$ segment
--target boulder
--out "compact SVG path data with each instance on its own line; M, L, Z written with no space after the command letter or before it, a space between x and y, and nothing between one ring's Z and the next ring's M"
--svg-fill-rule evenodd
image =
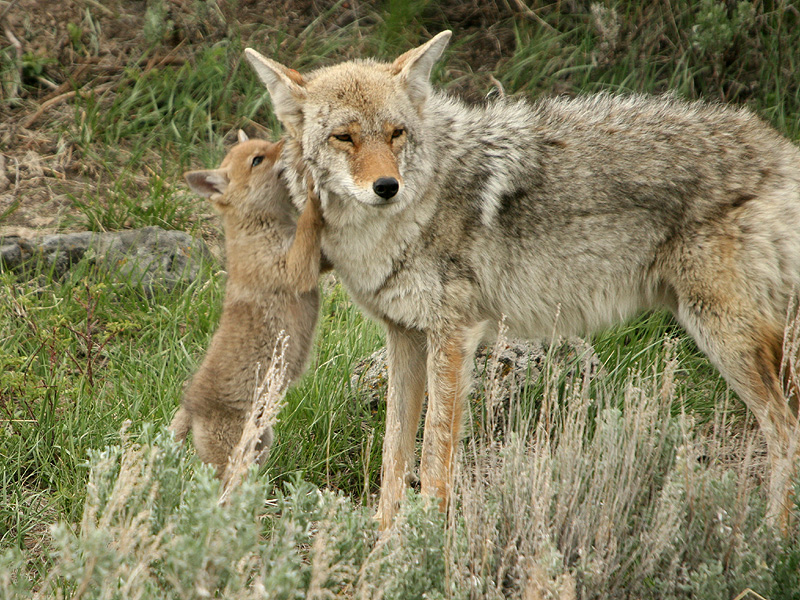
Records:
M204 241L183 232L166 230L153 226L134 230L101 233L87 232L43 236L39 238L27 239L16 236L0 237L0 269L13 270L22 274L38 270L25 268L39 263L42 269L51 269L55 276L60 277L81 260L86 260L117 280L129 282L148 288L158 284L171 289L177 284L193 281L197 277L202 263L213 259Z

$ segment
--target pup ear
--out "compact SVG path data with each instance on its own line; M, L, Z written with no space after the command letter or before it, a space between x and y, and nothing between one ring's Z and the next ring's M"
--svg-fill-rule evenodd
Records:
M245 48L245 54L246 58L268 90L271 97L276 115L292 136L299 137L303 121L302 104L306 96L304 88L306 81L299 73L263 56L251 48Z
M432 67L439 58L449 42L452 32L445 29L420 47L410 50L399 57L392 64L393 73L404 80L410 97L415 104L420 105L426 100L430 90L430 84L429 80Z
M210 198L223 195L228 187L229 180L226 172L221 169L215 170L201 170L191 171L184 173L184 177L190 188L199 195L205 198ZM215 202L220 199L214 198Z
M237 138L239 143L241 143L245 142L249 140L249 138L243 129L239 129L237 133Z

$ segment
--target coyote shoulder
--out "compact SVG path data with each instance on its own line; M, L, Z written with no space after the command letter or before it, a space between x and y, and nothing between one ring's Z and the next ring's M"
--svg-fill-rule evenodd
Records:
M428 76L451 36L447 31L387 64L371 60L350 61L302 75L248 49L247 57L270 92L275 111L285 127L287 177L296 202L303 203L303 174L293 166L302 161L319 186L325 222L321 245L356 303L386 327L389 363L386 436L384 440L380 519L388 527L403 494L404 481L415 466L415 440L427 382L428 400L420 472L423 493L438 497L445 507L451 484L454 449L460 433L470 362L477 344L503 317L512 335L539 339L553 334L586 334L651 308L668 307L755 415L767 440L772 467L769 513L777 516L786 497L790 462L796 458L797 391L785 397L780 377L784 320L800 279L800 151L749 110L667 97L601 95L535 101L505 99L473 107L432 89Z
M317 200L310 191L305 209L296 222L288 191L279 176L281 168L278 162L282 144L249 139L240 131L240 143L232 148L218 169L186 172L185 179L195 192L210 199L221 214L225 233L227 280L221 319L202 364L189 384L171 426L178 439L183 439L191 428L196 451L202 460L215 466L220 475L224 472L231 452L238 442L258 384L257 365L261 364L261 377L266 371L281 332L289 337L285 356L287 384L300 376L307 362L319 308L318 276L320 265L320 234L322 223ZM268 449L274 435L269 428L263 435L260 444L262 451Z

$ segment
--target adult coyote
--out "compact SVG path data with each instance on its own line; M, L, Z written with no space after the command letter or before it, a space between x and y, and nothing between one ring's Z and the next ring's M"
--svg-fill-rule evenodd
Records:
M305 201L304 172L309 171L319 187L325 223L321 245L356 303L387 328L389 382L379 515L384 528L390 524L415 461L415 439L427 380L428 401L420 470L422 492L447 502L473 352L480 339L503 317L512 335L539 339L556 334L586 334L654 307L668 307L755 415L766 437L771 463L770 514L782 512L798 421L796 389L787 401L780 378L784 319L800 279L800 151L748 110L661 97L602 95L529 101L505 99L474 107L431 89L428 76L452 35L446 31L389 63L366 60L349 61L303 75L247 49L247 57L266 86L285 131L285 175L298 205Z

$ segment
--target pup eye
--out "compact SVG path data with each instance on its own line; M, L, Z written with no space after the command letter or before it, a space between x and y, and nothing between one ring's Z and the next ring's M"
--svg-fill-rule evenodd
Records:
M398 128L393 131L391 138L394 139L399 137L405 133L405 130L402 128Z
M350 134L333 134L332 138L333 137L337 140L343 142L352 143L352 138Z
M262 163L264 158L264 156L254 156L251 162L251 166L254 167Z

